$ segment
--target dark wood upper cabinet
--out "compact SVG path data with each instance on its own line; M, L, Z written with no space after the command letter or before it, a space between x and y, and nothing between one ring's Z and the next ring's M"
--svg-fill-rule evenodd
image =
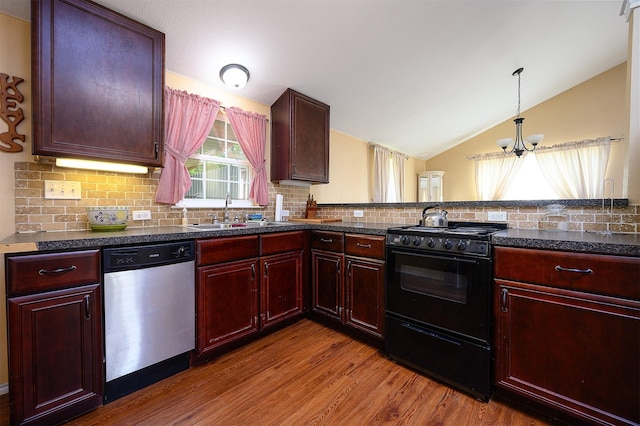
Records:
M291 180L313 183L329 183L329 152L330 106L288 88L271 107L272 130L271 149L271 182L277 182Z
M163 165L164 141L163 93L164 89L164 34L90 1L78 0L31 0L32 23L33 135L33 154L60 157L72 157L106 161L115 161L154 167Z

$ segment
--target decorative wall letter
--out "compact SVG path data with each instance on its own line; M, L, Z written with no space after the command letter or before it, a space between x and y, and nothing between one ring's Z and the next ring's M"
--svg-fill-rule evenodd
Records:
M25 142L25 135L17 133L16 126L24 119L24 114L22 108L17 107L16 102L21 103L24 98L21 92L17 89L17 85L25 80L18 77L12 77L11 83L7 74L0 73L0 116L8 125L8 131L0 134L0 150L8 152L19 152L23 150L23 146L15 141Z

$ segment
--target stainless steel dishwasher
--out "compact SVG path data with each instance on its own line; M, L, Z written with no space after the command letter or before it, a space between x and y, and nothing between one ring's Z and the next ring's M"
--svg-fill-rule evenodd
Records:
M103 249L105 348L105 402L111 401L188 368L190 361L190 351L195 348L195 286L194 242L188 241Z

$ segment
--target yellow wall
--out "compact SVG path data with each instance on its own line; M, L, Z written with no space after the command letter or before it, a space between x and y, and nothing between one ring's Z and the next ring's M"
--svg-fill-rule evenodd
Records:
M330 184L314 185L310 188L310 192L319 203L371 203L373 198L372 177L373 154L367 142L332 129L330 135ZM424 161L416 158L410 157L405 163L404 202L417 202L417 174L424 170Z
M545 133L543 145L548 146L565 142L593 139L605 136L626 138L621 142L613 143L606 177L615 179L616 198L622 198L624 165L629 142L627 137L628 131L627 82L627 64L623 63L522 113L525 118L523 126L525 136L537 133ZM466 157L476 154L501 151L495 142L502 137L514 137L515 127L512 118L424 162L427 170L442 170L446 172L444 176L444 199L450 201L476 200L474 169L474 162Z
M16 106L22 108L25 118L16 128L19 133L26 135L26 141L23 145L23 151L18 153L12 153L0 151L0 192L3 196L3 201L0 205L0 239L4 239L15 232L14 219L15 213L13 164L17 161L31 160L31 106L30 31L30 23L0 13L0 73L25 79L17 87L24 96L24 102ZM8 383L7 344L6 329L5 278L4 263L3 258L0 264L0 309L0 387ZM8 127L4 121L0 119L0 133L7 131Z

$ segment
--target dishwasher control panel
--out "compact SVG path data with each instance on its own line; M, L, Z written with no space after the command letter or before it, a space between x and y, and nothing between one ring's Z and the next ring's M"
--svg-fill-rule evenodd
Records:
M182 262L191 261L195 259L195 246L193 241L186 241L184 242L164 243L113 248L107 248L103 250L104 273L109 272L142 268Z

